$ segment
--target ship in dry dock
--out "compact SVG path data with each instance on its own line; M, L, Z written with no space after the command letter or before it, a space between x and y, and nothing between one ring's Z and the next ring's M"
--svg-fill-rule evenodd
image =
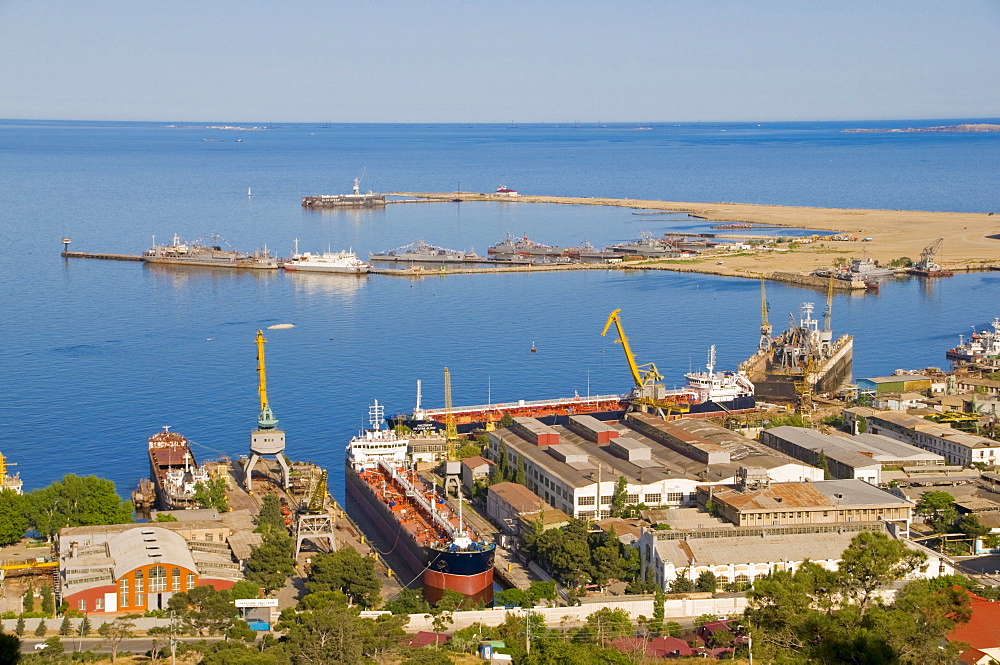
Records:
M148 451L150 466L150 476L154 486L156 507L161 510L175 510L197 508L202 506L194 499L198 483L207 483L209 477L206 468L198 466L187 439L179 433L169 431L169 427L164 427L163 431L153 434L148 441Z
M493 565L495 544L486 541L464 522L460 497L457 513L447 504L443 491L419 476L408 454L409 440L382 426L385 413L377 401L370 409L370 428L352 439L347 447L345 475L349 507L357 509L375 529L372 533L384 548L383 555L404 563L409 573L404 583L422 582L424 597L433 602L440 600L446 590L456 591L465 597L490 604L493 596Z
M784 403L801 403L810 399L812 395L832 393L840 389L851 378L853 357L853 336L845 334L835 339L831 327L832 289L828 290L823 329L819 329L819 322L813 318L814 304L810 302L803 303L798 321L789 313L789 328L776 337L771 338L771 327L768 322L766 298L762 283L762 315L761 336L758 352L740 364L740 370L755 384L757 398Z

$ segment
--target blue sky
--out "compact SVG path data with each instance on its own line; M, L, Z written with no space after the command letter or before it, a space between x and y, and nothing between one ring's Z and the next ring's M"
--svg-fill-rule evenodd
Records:
M865 0L772 2L712 0L603 2L583 0L481 2L432 0L385 1L253 0L0 0L0 118L265 122L647 122L953 118L1000 117L1000 3L996 0L929 1Z

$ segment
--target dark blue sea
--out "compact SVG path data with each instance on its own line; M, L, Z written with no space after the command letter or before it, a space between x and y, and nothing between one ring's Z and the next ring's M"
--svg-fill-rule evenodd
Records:
M331 490L341 497L343 446L366 422L368 404L377 397L391 413L411 411L420 378L426 407L442 405L443 367L450 367L455 404L627 391L631 381L619 346L599 334L611 309L619 309L639 362L655 362L670 384L683 382L683 373L704 363L708 345L717 344L720 368L732 368L755 349L759 332L759 285L755 281L671 273L625 274L615 271L404 278L377 276L254 274L59 258L63 236L79 251L136 253L175 234L190 240L215 232L239 250L266 245L287 257L296 237L303 252L352 248L362 255L417 241L482 253L509 231L549 244L608 243L692 226L691 220L633 215L626 208L488 203L390 205L384 210L323 213L300 208L301 195L346 192L363 172L362 188L383 191L491 191L501 184L532 194L948 211L1000 211L1000 134L859 134L840 131L877 123L681 124L582 126L526 125L282 125L264 130L236 131L163 123L89 123L2 121L0 125L0 401L0 447L30 490L70 473L105 475L126 495L147 471L146 438L165 424L188 436L201 459L245 453L258 411L254 337L257 329L288 322L295 328L266 331L270 403L287 432L289 456L331 468ZM979 273L932 281L899 280L875 295L835 296L834 330L855 334L855 376L945 365L944 352L959 336L1000 314L1000 273ZM823 293L770 283L771 319L779 330L805 300L823 309ZM955 124L952 120L880 123L892 127Z

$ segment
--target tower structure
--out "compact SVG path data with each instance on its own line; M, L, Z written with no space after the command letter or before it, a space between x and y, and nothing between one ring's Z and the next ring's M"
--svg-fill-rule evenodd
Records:
M283 454L285 447L285 431L277 429L278 421L271 410L267 397L265 355L264 346L266 342L263 332L259 330L256 337L258 365L260 412L257 422L258 428L251 432L250 455L244 468L245 485L248 492L252 492L252 472L260 458L273 456L277 460L282 472L282 487L287 490L290 484L290 470Z

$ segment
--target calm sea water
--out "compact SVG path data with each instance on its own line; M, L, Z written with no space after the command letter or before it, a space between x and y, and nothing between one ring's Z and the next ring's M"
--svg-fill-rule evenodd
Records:
M1000 136L993 134L844 134L841 129L865 123L689 125L582 127L524 126L284 126L261 132L168 127L164 124L58 123L0 121L0 301L3 305L0 446L31 489L70 473L109 476L124 496L147 471L145 439L164 424L188 436L202 459L245 453L257 413L254 333L275 323L293 323L295 329L267 331L269 397L288 438L288 455L330 467L332 492L341 496L343 445L366 421L368 404L377 397L393 413L412 410L416 379L423 379L425 406L442 404L442 367L450 367L456 404L627 391L630 379L619 346L599 334L611 309L619 309L639 362L655 362L671 384L704 362L708 345L717 344L720 368L732 368L757 346L760 286L754 281L664 273L624 274L614 271L406 278L238 273L59 258L61 237L71 237L77 250L136 253L175 234L190 240L215 231L240 250L265 244L286 256L297 237L304 252L351 247L364 254L421 240L458 249L484 250L510 231L550 244L609 243L692 226L685 218L637 216L624 209L489 203L393 205L378 211L307 212L298 205L302 195L344 192L364 170L363 188L379 191L492 191L500 182L527 193L828 206L975 211L1000 210L993 174L1000 172ZM855 375L946 364L942 353L962 333L999 315L1000 274L982 273L935 281L903 280L886 285L880 295L836 296L833 328L855 334ZM823 309L823 293L768 284L772 323L780 329L805 300Z

